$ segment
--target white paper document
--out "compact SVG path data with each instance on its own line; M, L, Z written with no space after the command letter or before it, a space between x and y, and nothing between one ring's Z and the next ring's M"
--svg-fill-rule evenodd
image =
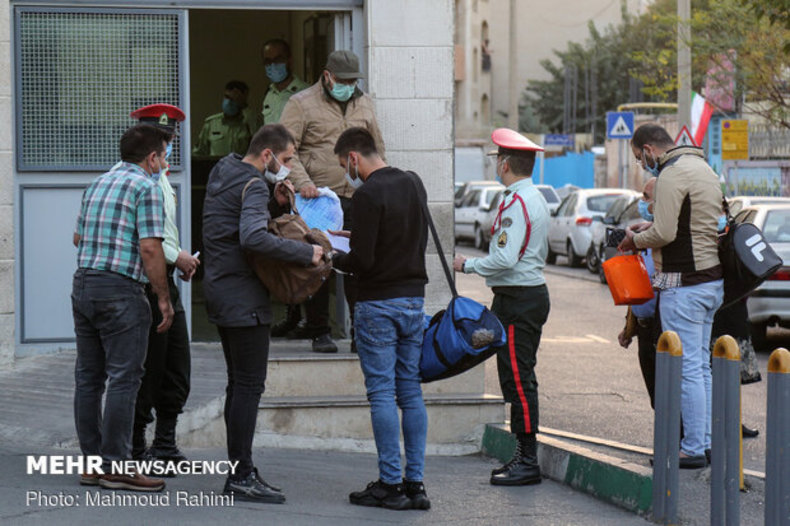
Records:
M338 236L327 232L326 234L334 250L347 253L350 252L350 244L349 246L350 239L342 236Z

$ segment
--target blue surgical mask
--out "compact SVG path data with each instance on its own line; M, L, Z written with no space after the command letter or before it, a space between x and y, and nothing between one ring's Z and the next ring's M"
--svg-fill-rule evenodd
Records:
M266 167L264 174L264 178L269 182L273 184L286 179L291 170L277 160L276 156L272 157L279 166L277 173L273 173Z
M335 82L335 83L330 92L333 98L341 102L345 102L349 100L353 95L356 88L355 84L348 85Z
M642 151L642 156L644 168L647 171L653 176L658 177L660 172L659 166L658 159L653 158L652 155L650 157L653 162L653 167L647 161L647 155L644 149Z
M239 104L235 101L228 98L224 98L222 104L222 110L225 115L229 117L235 116L239 113L240 109Z
M165 158L168 159L170 158L173 149L172 142L167 143L166 152Z
M717 231L722 233L725 229L727 225L727 220L726 215L721 215L718 220Z
M285 63L273 63L265 66L265 71L267 76L272 83L277 83L281 82L286 79L288 75L287 66Z
M347 170L345 174L345 177L347 181L354 189L358 189L364 182L359 176L358 167L355 167L355 173L356 177L354 178L351 177L349 172L350 166L350 155L347 159Z
M641 217L647 221L653 222L654 218L653 214L649 210L649 202L639 199L637 207L638 207L638 211Z

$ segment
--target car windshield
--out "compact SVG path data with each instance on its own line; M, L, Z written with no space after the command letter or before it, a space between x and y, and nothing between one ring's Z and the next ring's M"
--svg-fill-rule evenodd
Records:
M545 199L547 203L556 203L560 201L557 195L551 188L539 187L539 189Z
M607 194L605 195L601 195L588 197L587 202L587 208L592 212L606 213L611 206L622 194Z
M768 242L783 243L790 243L790 209L784 210L772 210L767 213L763 229L763 234Z

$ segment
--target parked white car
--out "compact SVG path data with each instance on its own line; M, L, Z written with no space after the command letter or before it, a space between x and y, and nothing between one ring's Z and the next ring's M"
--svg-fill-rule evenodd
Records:
M552 186L543 184L535 184L536 188L540 191L546 201L548 206L549 212L554 213L558 209L561 202L561 199L556 190Z
M747 300L747 306L751 329L752 343L756 349L766 349L766 331L768 326L777 325L790 329L790 204L765 204L745 207L735 217L736 222L747 222L755 225L762 230L764 236L773 249L783 259L783 266L772 276L751 293Z
M456 204L455 213L455 241L462 239L474 239L476 246L485 246L482 235L481 225L491 208L497 193L505 189L503 185L493 181L469 182L464 194Z
M639 192L618 188L601 188L597 189L581 189L568 195L563 201L551 219L548 232L549 250L546 263L555 264L557 254L567 256L570 266L580 266L590 246L592 237L591 228L595 217L602 218L618 197L625 195L632 195L639 196Z

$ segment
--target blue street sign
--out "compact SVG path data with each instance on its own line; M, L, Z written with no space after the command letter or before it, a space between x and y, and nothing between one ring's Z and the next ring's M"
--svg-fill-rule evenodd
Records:
M607 115L607 139L629 139L633 136L634 128L634 112L607 112L606 117Z
M572 148L574 147L575 140L574 135L570 134L545 134L544 139L543 146L556 146Z

